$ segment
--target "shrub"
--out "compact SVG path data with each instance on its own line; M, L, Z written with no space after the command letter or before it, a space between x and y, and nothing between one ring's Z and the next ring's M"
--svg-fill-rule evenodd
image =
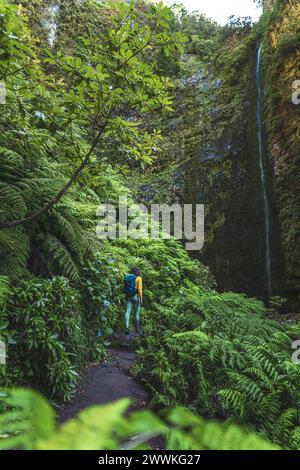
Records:
M86 264L83 270L80 286L80 291L84 316L84 334L88 339L88 356L94 360L100 360L105 354L105 348L108 344L109 338L121 322L120 308L122 299L122 275L119 264L116 266L115 260L107 245L104 245L102 251L95 254L91 259L87 260ZM124 273L126 268L124 264Z
M20 281L13 289L7 304L6 315L8 323L8 359L6 369L6 381L10 383L31 385L55 398L68 399L72 396L78 377L77 369L85 363L86 340L82 329L83 320L78 292L73 289L65 278L58 277L51 279L45 279L34 277L28 280Z

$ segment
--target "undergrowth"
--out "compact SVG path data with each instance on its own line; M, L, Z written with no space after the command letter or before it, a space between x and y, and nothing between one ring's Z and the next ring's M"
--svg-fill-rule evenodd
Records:
M247 426L286 448L299 449L299 444L300 416L298 407L299 399L300 373L299 366L292 362L292 342L300 336L300 324L284 327L267 318L267 310L260 301L235 293L218 293L213 290L205 290L185 280L176 296L159 300L147 314L144 338L141 341L138 364L135 371L152 394L152 404L158 406L186 405L208 418L220 418Z

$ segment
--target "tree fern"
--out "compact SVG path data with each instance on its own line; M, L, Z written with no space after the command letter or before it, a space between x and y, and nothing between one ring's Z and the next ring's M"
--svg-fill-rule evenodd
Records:
M65 240L68 246L70 253L72 253L74 257L77 257L78 261L82 263L85 252L86 253L88 246L87 244L85 232L71 215L63 214L53 208L52 213L54 220L55 230L60 238L61 240Z
M30 239L23 227L16 227L16 228L0 230L0 255L2 259L1 269L1 273L9 276L13 279L15 279L23 276L26 271L27 263L30 251Z
M66 246L62 244L62 242L55 237L49 234L45 236L42 243L45 250L48 254L59 267L66 276L75 281L79 280L79 274L78 269L72 258L70 253Z
M5 183L0 182L0 200L2 201L2 205L1 212L3 217L6 211L7 215L11 215L11 216L16 218L25 216L27 212L27 206L25 201L20 190L12 185L9 185ZM5 208L5 203L7 204L8 208Z
M26 271L30 257L35 255L31 251L30 246L33 245L41 251L46 250L42 254L45 260L49 259L48 272L53 259L59 272L69 276L73 280L77 280L80 266L88 249L96 245L95 236L91 237L89 232L95 224L96 204L87 204L88 198L81 197L82 202L75 200L78 199L75 190L68 195L68 205L62 201L36 223L13 229L0 230L0 254L4 255L5 263L1 268L3 274L8 274L15 278L22 276ZM51 200L64 184L65 177L60 173L61 169L59 164L51 162L44 156L42 147L38 149L43 155L39 160L37 156L25 159L17 152L0 146L0 168L1 172L0 191L1 206L0 213L0 221L21 218L33 212ZM83 212L87 213L87 205L90 219L83 215ZM73 205L69 202L73 200Z

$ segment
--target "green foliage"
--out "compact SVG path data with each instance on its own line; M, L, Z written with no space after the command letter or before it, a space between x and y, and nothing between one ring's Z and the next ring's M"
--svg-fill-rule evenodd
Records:
M226 25L222 30L221 34L222 40L224 40L229 37L241 38L251 30L253 26L252 19L251 17L237 17L233 15L231 15L228 20L227 24Z
M135 412L125 418L124 413L128 407L130 400L124 399L107 405L93 406L80 412L78 416L63 424L58 427L54 427L53 411L44 398L38 394L26 389L12 389L0 394L8 410L0 417L0 449L62 450L84 450L147 449L150 439L157 436L164 436L166 449L177 450L216 450L276 450L277 448L253 433L233 425L206 422L185 409L178 408L164 412L164 420L158 417L148 410Z
M162 4L149 5L141 18L133 3L118 2L105 6L92 2L89 8L100 16L102 11L110 18L109 22L103 21L103 28L91 28L83 35L77 37L75 50L46 50L34 41L28 28L14 8L1 3L3 32L11 42L11 49L16 50L13 60L8 53L0 67L8 94L0 127L1 178L0 191L2 203L0 214L0 254L4 258L3 273L15 279L27 273L28 264L36 264L37 253L47 264L44 270L64 275L75 281L79 280L80 266L91 240L82 229L82 222L71 213L69 199L79 201L78 189L85 185L86 178L93 180L112 161L127 163L140 161L150 163L161 138L158 130L143 123L145 113L159 109L163 111L172 109L169 93L172 83L166 74L161 74L159 62L171 54L180 54L184 37L177 31L170 31L171 11ZM12 36L16 29L22 37ZM43 10L35 4L41 15ZM76 186L79 177L81 186ZM63 198L68 189L69 194Z
M44 438L54 431L54 412L48 403L40 395L29 390L30 389L13 389L8 392L1 390L1 405L5 404L5 411L0 417L0 450L11 449L28 449L33 448L37 440Z
M286 309L287 301L289 299L278 296L272 296L269 301L270 311L272 313L284 313L285 309Z
M59 277L48 279L36 277L17 282L13 288L6 310L5 336L9 343L9 356L4 379L8 384L28 384L57 399L69 399L72 395L81 368L88 361L95 361L102 359L113 334L123 327L124 296L122 291L124 275L132 265L139 265L147 282L147 289L145 295L143 316L150 316L158 296L166 303L182 285L194 282L200 283L203 289L212 286L214 282L207 268L192 260L176 240L121 240L99 242L85 260L75 291L66 279ZM78 205L81 210L90 207Z
M1 66L8 60L12 58L16 54L18 55L18 49L17 43L19 36L24 32L23 23L18 17L15 13L15 9L4 0L1 0L0 5L1 18L0 21L0 33L1 43L0 56Z
M8 278L4 277L5 276L0 276L0 307L1 309L4 305L8 295L10 289L9 287L9 283Z
M139 361L136 372L151 392L155 406L186 405L207 417L229 418L226 424L206 423L185 410L176 409L161 420L149 412L136 413L126 420L122 416L128 401L84 411L79 417L55 430L51 408L42 398L26 390L11 390L6 401L7 410L0 418L0 448L119 448L120 444L130 446L143 446L153 435L164 434L167 448L269 448L269 444L237 427L236 423L247 426L286 448L300 448L299 386L300 368L291 362L291 342L300 337L299 324L284 329L266 317L267 312L262 302L234 293L216 293L215 283L207 268L192 260L176 240L119 240L101 243L95 239L96 209L100 202L116 203L120 194L131 194L119 172L132 173L132 168L149 166L160 152L158 169L194 157L198 159L200 145L209 145L230 125L240 124L248 98L249 78L253 72L253 52L262 33L272 24L279 9L264 17L253 30L248 22L234 21L218 36L220 28L200 15L175 14L163 4L115 2L103 5L96 2L84 2L82 20L77 31L70 31L78 21L82 9L72 1L62 3L58 20L61 26L54 49L48 49L43 13L48 2L21 2L29 17L28 21L12 6L0 0L0 79L4 81L8 94L0 118L0 258L0 304L6 304L0 327L9 350L7 367L1 371L1 381L9 385L30 385L55 399L66 400L72 397L81 369L87 362L101 360L114 332L123 326L122 278L130 266L137 265L141 268L146 285L145 300L141 315L145 336L139 343ZM281 214L285 248L292 262L288 268L297 271L297 200L286 193L291 183L297 188L298 172L293 168L284 173ZM269 82L274 83L284 55L295 53L299 40L298 35L287 34L279 41ZM215 181L225 181L231 169L229 162L204 167L202 177L215 190ZM273 106L280 92L267 93L267 107L272 118L279 122ZM224 214L218 210L214 218L210 233L223 224ZM174 197L173 179L170 187L164 182L170 198ZM9 221L16 221L16 227L4 227ZM229 195L223 190L217 203ZM8 303L8 280L12 285ZM129 438L139 435L137 444ZM175 91L174 105L170 92Z
M172 425L172 429L168 436L167 449L173 450L177 449L186 450L197 450L201 449L206 450L278 450L279 448L272 444L245 428L239 427L231 423L219 423L215 421L206 421L196 415L187 409L178 407L171 410L167 410L165 414L167 422Z
M26 274L28 266L28 259L34 260L43 258L43 264L48 259L48 269L57 273L62 273L74 280L78 278L78 268L88 248L88 236L84 233L82 225L86 222L67 206L67 200L50 211L48 217L44 216L36 223L32 223L30 227L17 226L11 229L0 230L0 254L3 260L1 268L2 273L10 276L14 279ZM41 152L30 159L24 157L15 151L2 147L0 151L1 157L1 175L0 192L2 203L0 214L1 219L21 218L33 211L37 210L41 199L46 202L54 196L64 181L62 174L54 181L53 172L59 169L58 165L47 164ZM75 202L78 196L69 196Z
M86 343L89 339L83 335L84 318L80 309L80 299L78 293L70 287L69 282L62 278L54 278L50 280L39 278L33 278L28 281L22 281L12 289L12 293L8 300L6 311L7 329L4 334L8 339L8 347L9 351L4 380L8 383L21 384L25 383L33 386L53 397L61 399L69 399L72 395L79 376L76 370L83 365L88 358L86 354Z
M136 371L153 395L153 404L167 406L180 404L187 405L208 417L224 417L241 424L246 425L268 437L271 441L288 448L298 449L300 444L297 439L300 415L297 410L299 399L300 372L298 367L292 363L292 341L296 339L299 332L299 325L286 330L274 322L266 318L266 310L261 302L238 294L230 293L219 294L213 291L204 292L196 286L185 287L164 306L155 307L148 318L145 337L141 342L140 357Z
M118 262L115 266L114 254L109 249L109 247L103 246L102 250L96 253L93 259L87 260L81 279L80 290L82 302L82 308L85 313L85 336L92 337L91 332L94 332L94 339L90 341L89 350L89 356L96 360L105 355L105 346L109 345L109 337L116 331L117 327L122 326L120 313L123 307L123 297L121 289L122 283L122 275L126 270L125 263L123 268Z

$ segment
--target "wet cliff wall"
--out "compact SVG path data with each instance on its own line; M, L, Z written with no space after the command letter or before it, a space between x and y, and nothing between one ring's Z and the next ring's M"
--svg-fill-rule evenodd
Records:
M264 53L263 57L264 69L263 74L266 94L264 111L265 119L267 152L271 171L272 189L279 219L285 265L287 294L295 297L299 296L300 286L300 148L300 82L296 83L300 78L300 2L296 0L279 1L265 7L275 10L275 14L264 33Z
M206 203L206 244L199 257L211 267L221 288L245 291L250 294L265 295L265 249L263 225L262 196L259 190L257 127L255 121L257 91L254 85L256 50L262 40L262 115L264 130L264 153L267 190L270 207L272 294L286 296L293 299L295 307L299 299L300 283L300 134L300 95L299 91L300 67L300 2L296 0L280 0L266 3L266 13L256 28L244 38L228 37L216 57L215 73L220 75L220 86L216 93L216 127L222 136L207 158L207 149L200 150L197 160L193 159L188 165L191 170L186 172L184 200Z
M184 164L181 169L184 173L184 195L182 199L186 203L205 203L205 247L197 256L211 267L221 289L245 292L250 295L267 296L267 289L265 263L265 241L264 218L259 168L258 132L256 119L257 105L257 94L255 78L257 51L259 42L257 34L251 34L241 40L235 36L228 36L215 60L215 74L219 75L219 87L215 94L215 122L216 136L220 135L212 146L199 149L197 157ZM277 224L273 223L272 258L277 274L273 276L273 292L279 292L283 281L282 276L283 272L280 239L277 228ZM272 221L275 217L276 210L272 209Z

